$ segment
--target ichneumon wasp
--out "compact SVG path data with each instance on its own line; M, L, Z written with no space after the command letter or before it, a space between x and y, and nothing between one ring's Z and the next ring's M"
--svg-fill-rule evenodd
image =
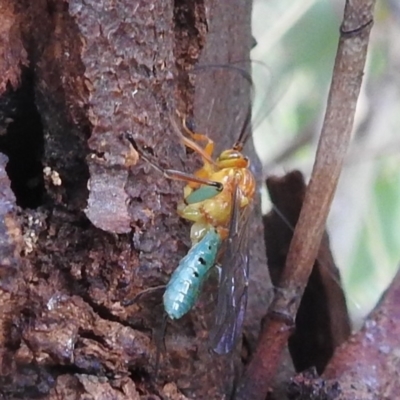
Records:
M214 142L206 135L193 132L187 127L185 119L180 130L175 118L170 118L171 124L182 143L200 156L203 165L192 174L160 167L146 150L139 147L131 134L125 134L126 138L141 157L167 178L186 182L183 197L177 207L178 214L183 218L193 223L191 230L191 238L192 246L188 253L181 261L168 282L163 298L165 312L172 319L179 319L193 308L200 294L202 285L214 265L220 264L220 277L214 327L210 331L210 348L218 354L225 354L232 350L241 334L247 301L247 295L249 268L248 239L248 223L256 188L255 178L250 170L250 162L242 153L245 144L250 135L251 107L247 111L246 117L238 138L232 147L221 152L217 158L213 158ZM219 65L214 68L228 68L239 72L252 84L250 75L238 67Z

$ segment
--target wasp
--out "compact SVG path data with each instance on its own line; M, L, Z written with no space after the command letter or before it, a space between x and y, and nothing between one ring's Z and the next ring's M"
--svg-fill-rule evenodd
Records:
M215 312L214 325L210 333L210 344L213 351L219 354L226 354L234 348L241 334L247 302L249 275L249 263L248 228L256 187L255 177L250 169L250 161L243 153L243 149L250 135L251 113L251 106L249 106L239 135L232 147L221 152L217 157L213 157L215 143L208 136L189 129L184 118L180 128L175 117L170 116L171 125L183 145L198 154L202 161L202 166L193 173L189 173L160 167L145 150L139 147L131 134L125 134L126 138L144 161L151 165L168 179L184 181L186 185L183 190L183 196L177 207L177 213L184 219L192 223L190 235L192 245L187 254L180 262L167 283L163 297L164 310L170 319L180 319L192 309L200 295L202 286L213 266L219 266L220 275L219 279L217 304ZM251 76L241 68L229 65L213 65L212 68L227 69L239 72L250 84L254 90Z
M248 223L256 187L255 179L250 169L250 161L242 153L244 145L248 138L244 128L232 148L223 151L217 158L213 159L214 142L205 135L192 132L183 121L183 126L186 136L180 130L175 120L171 117L171 123L184 145L200 155L203 165L192 174L169 169L163 169L150 159L146 153L138 147L132 136L128 134L127 138L139 155L167 178L186 181L183 198L178 204L177 211L181 217L193 223L190 234L192 246L188 253L181 261L168 282L163 298L165 312L172 319L179 319L192 309L198 299L202 286L211 268L218 263L220 267L220 277L214 327L210 334L211 347L217 354L224 354L231 351L241 334L246 306L249 274Z

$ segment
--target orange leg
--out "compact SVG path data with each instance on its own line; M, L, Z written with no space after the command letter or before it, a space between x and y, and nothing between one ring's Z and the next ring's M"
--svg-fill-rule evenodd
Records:
M203 151L211 157L214 149L214 141L211 139L206 135L194 132L190 130L187 126L186 122L186 118L184 116L182 123L183 128L186 133L190 136L191 136L193 140L201 142L205 142L206 144Z
M185 119L183 119L183 127L186 133L191 136L192 140L183 135L174 118L171 115L170 120L172 126L185 146L191 149L200 155L203 159L205 161L212 165L216 165L215 161L212 158L212 154L214 147L214 142L209 138L205 135L197 133L192 132L186 125ZM207 142L204 149L198 145L195 141Z
M137 145L133 138L129 133L125 135L126 138L142 158L160 172L168 179L185 181L185 182L198 184L210 186L215 188L219 191L222 191L223 187L222 183L214 181L208 179L183 172L171 169L164 169L151 160Z

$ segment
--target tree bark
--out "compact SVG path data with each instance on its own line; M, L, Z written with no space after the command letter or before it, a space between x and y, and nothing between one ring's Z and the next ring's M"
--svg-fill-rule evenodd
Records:
M238 353L225 359L209 355L206 339L211 322L209 299L215 300L215 282L206 286L198 306L181 320L168 324L159 376L155 381L156 335L164 319L160 291L145 293L129 308L121 304L149 287L164 285L189 247L189 225L177 216L176 205L182 194L182 183L168 181L142 161L122 135L131 131L140 146L152 152L159 166L192 172L200 161L184 149L170 124L170 117L177 109L191 118L196 128L216 141L217 151L231 147L240 129L250 98L250 86L239 74L223 69L204 70L191 79L188 72L200 64L228 64L249 59L251 4L245 1L152 1L38 0L34 2L0 0L0 9L6 23L1 44L5 62L0 62L2 102L0 124L7 135L0 139L1 159L1 274L0 297L2 307L0 341L2 364L0 386L4 397L76 398L80 397L129 399L150 398L184 398L215 399L232 392L240 365ZM252 349L271 296L271 286L266 266L259 202L257 197L251 232L251 282L245 334ZM261 172L251 144L248 149L256 175Z

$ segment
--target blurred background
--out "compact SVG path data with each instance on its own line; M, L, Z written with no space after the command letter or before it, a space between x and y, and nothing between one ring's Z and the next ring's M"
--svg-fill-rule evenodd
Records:
M349 150L329 218L328 227L332 249L337 265L340 269L348 304L355 327L359 326L365 316L374 306L391 281L397 270L400 257L400 136L398 132L400 125L400 2L396 0L380 0L375 11L375 22L371 35L369 53L362 90L358 104L352 144ZM264 176L274 174L281 175L293 169L300 169L309 178L315 156L316 146L323 119L344 8L344 0L253 0L253 35L257 43L252 51L252 59L262 61L268 68L253 63L253 76L256 89L253 117L255 125L255 145L264 167ZM263 212L269 211L268 197L264 188L263 195Z

